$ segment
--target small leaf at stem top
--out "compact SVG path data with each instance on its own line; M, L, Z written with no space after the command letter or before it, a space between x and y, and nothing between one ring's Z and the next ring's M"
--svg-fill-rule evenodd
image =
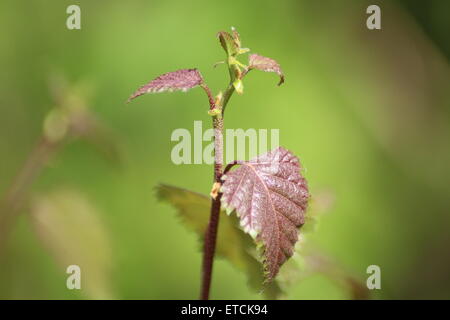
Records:
M235 89L238 94L243 94L243 92L244 88L243 83L241 79L236 79L233 83L233 85Z
M219 38L222 48L224 49L228 56L234 56L238 54L239 52L240 46L240 42L239 38L236 38L229 33L225 31L222 31L218 32L217 37Z
M137 97L147 93L157 93L167 91L174 91L179 90L184 92L190 89L200 85L203 83L203 79L200 73L197 69L183 69L172 72L169 72L159 76L147 84L140 87L128 100L129 102Z
M251 54L249 57L249 70L254 69L262 70L263 71L268 72L272 72L276 73L280 76L280 80L278 84L279 85L280 85L285 82L284 81L284 75L279 64L274 60L270 58L266 57L256 54Z

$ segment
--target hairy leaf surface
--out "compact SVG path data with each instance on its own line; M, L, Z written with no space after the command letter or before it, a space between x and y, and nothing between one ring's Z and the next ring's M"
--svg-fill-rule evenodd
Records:
M304 224L304 215L308 204L309 194L306 181L300 174L300 164L298 158L286 149L280 147L274 150L247 162L243 162L240 167L228 173L223 177L225 181L221 189L223 193L222 204L229 212L235 210L240 219L240 223L245 232L249 234L261 245L262 259L268 281L272 280L278 272L280 267L294 252L294 246L298 239L298 228Z
M217 35L223 48L228 55L233 56L239 53L240 43L239 37L237 33L238 32L233 32L234 37L229 33L225 31L219 31Z
M272 72L276 73L280 76L280 80L278 84L279 85L280 85L285 82L284 81L284 75L279 64L274 60L270 58L266 57L256 54L251 54L249 57L249 70L254 69L262 70L263 71L268 72Z
M167 91L175 91L177 90L186 91L199 85L203 83L203 79L200 73L197 69L182 69L172 72L166 73L156 78L147 84L140 87L128 100L129 102L137 97L147 93L157 93Z

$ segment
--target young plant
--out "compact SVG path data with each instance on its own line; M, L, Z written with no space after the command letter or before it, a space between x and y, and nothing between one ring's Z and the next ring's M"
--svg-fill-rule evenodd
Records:
M214 130L214 181L211 192L210 215L204 238L201 292L200 299L209 299L211 279L221 208L226 210L229 216L234 211L239 218L241 229L252 237L257 250L257 257L263 267L263 281L267 286L271 284L284 262L293 255L295 245L298 239L298 229L305 223L305 212L308 205L309 195L306 179L300 174L301 167L298 158L289 151L280 147L248 161L234 161L223 167L223 138L225 110L231 97L235 91L239 94L243 93L243 80L251 70L255 69L278 74L280 78L278 85L284 83L284 75L279 65L275 60L256 54L250 54L246 65L239 61L238 57L250 51L246 48L242 48L239 34L233 27L231 33L223 31L217 33L220 43L226 53L226 62L231 78L227 87L214 96L197 69L184 69L163 74L137 90L128 101L147 93L182 90L186 91L200 85L207 95L210 107L208 112L211 117ZM200 197L191 192L163 185L158 190L161 197L171 200L175 205L189 214L196 205L202 210ZM234 237L237 246L246 246L246 240L240 241L233 231L231 226L226 231ZM219 244L220 253L234 260L228 252L234 248L223 247ZM239 168L231 170L237 164ZM247 260L253 258L246 256Z

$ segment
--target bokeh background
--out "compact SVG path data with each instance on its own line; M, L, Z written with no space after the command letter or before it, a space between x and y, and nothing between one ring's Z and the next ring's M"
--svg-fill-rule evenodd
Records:
M212 168L208 165L174 165L170 159L172 131L177 128L193 128L193 120L202 120L208 128L207 102L202 91L144 96L126 106L124 102L135 89L162 73L176 69L198 67L214 92L228 84L226 67L211 67L225 56L215 36L217 31L237 27L245 47L278 60L286 74L286 84L277 88L275 75L255 71L246 78L244 96L233 96L226 115L226 128L280 129L280 143L300 156L313 198L325 195L333 200L321 218L319 229L310 236L313 243L364 281L367 266L374 264L381 266L383 288L372 293L371 298L450 298L450 169L450 40L449 1L198 1L21 1L5 0L0 2L0 192L4 200L43 133L43 122L58 103L86 104L106 129L102 139L70 139L54 155L19 200L11 223L4 225L0 263L0 299L73 299L98 298L143 299L196 299L199 292L201 256L198 236L184 228L172 207L157 201L152 188L161 181L207 194L211 188ZM216 260L213 278L212 299L258 299L262 296L248 289L245 276L223 260ZM347 292L319 273L295 284L288 293L289 299L348 299ZM66 266L71 263L85 265L82 291L66 289ZM366 27L366 7L377 3L382 9L382 30L369 31ZM81 5L81 30L66 29L66 7L71 4ZM65 78L69 89L58 89ZM12 205L4 205L4 216Z

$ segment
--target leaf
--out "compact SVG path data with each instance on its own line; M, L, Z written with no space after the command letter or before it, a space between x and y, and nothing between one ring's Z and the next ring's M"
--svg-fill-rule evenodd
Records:
M284 148L280 147L274 150L247 162L243 162L239 168L229 172L223 177L224 183L221 189L223 193L222 204L229 212L235 210L240 219L240 223L245 232L251 235L257 242L261 250L261 256L267 281L272 280L278 272L280 267L294 252L294 246L298 239L298 228L304 224L304 217L308 202L309 194L306 181L300 174L300 166L298 158Z
M89 298L96 299L109 299L114 298L110 287L111 279L111 253L110 240L97 211L82 195L76 192L67 190L59 190L49 194L35 198L32 203L30 218L38 237L47 249L55 258L64 274L69 265L78 265L81 270L81 292L86 293Z
M233 83L233 85L235 89L238 94L243 94L243 92L244 88L242 80L238 78L239 79L236 79Z
M263 71L268 72L272 72L276 73L280 76L280 80L278 84L279 85L283 84L285 80L284 75L279 64L274 60L273 59L256 54L251 54L249 57L249 70L254 69L262 70Z
M307 241L305 243L305 234L307 230L302 228L302 242L300 246L296 244L296 251L293 257L282 267L278 276L270 283L265 286L263 293L267 299L277 299L286 295L286 290L299 281L317 273L322 274L347 292L350 298L361 298L368 297L367 291L364 294L364 282L348 271L336 261L334 261ZM246 274L250 286L253 290L261 291L261 285L264 279L261 266L255 257L254 242L252 238L240 230L239 219L234 215L228 217L222 209L220 219L216 252L218 256L223 257L235 267ZM210 206L210 198L205 195L169 185L160 184L156 187L158 198L169 203L175 207L185 226L197 233L202 241L208 223ZM305 226L314 222L322 214L324 209L317 206L308 209ZM320 200L316 198L315 204ZM316 258L320 256L320 261Z
M263 270L261 265L257 258L254 242L251 237L240 230L238 217L234 216L228 217L222 209L220 216L220 220L218 234L216 251L217 255L226 259L235 267L247 275L249 286L256 291L261 291L263 280ZM196 232L202 241L208 224L211 202L210 198L204 195L184 189L164 184L156 186L157 196L160 200L168 202L176 208L184 224L190 229ZM264 287L264 293L267 298L272 299L278 298L282 293L279 283L275 281Z
M182 69L172 72L166 73L156 78L147 84L140 87L128 100L129 102L137 97L147 93L157 93L167 91L173 91L180 90L184 92L199 85L203 84L203 79L200 73L197 69Z
M241 47L241 43L240 36L236 29L233 27L231 27L233 38L234 41L238 49L239 48Z
M239 53L240 45L240 40L237 33L233 29L233 36L229 33L225 31L222 31L218 32L217 37L219 38L222 48L224 49L228 56L234 56L238 54Z

